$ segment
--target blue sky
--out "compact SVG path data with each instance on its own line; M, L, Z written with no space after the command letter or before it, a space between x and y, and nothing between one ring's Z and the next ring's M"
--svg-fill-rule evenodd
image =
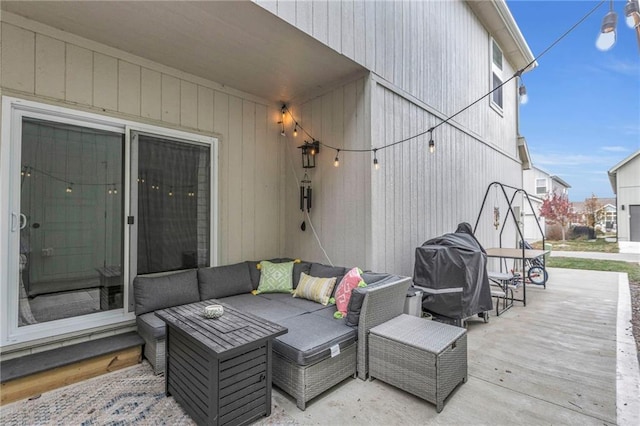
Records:
M534 165L567 181L572 187L569 191L570 201L582 201L593 193L600 197L614 197L606 172L619 162L640 148L640 53L634 30L627 27L624 21L624 1L614 1L614 11L618 14L617 41L611 50L603 52L596 49L595 42L600 30L602 19L609 9L608 0L578 27L538 61L538 68L523 75L529 99L520 109L520 133L526 138ZM563 1L507 0L508 5L533 54L537 56L600 2L587 0Z

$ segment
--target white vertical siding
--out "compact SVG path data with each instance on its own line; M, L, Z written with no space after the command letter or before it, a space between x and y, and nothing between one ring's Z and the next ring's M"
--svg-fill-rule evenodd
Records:
M268 7L261 1L256 2L335 50L364 66L380 77L415 97L446 116L450 116L490 91L490 36L464 1L331 1L285 0L277 0L277 9L269 2ZM516 156L516 84L514 79L503 88L504 105L502 115L490 108L488 97L471 109L457 116L455 120L511 155ZM506 81L515 71L505 59L503 76ZM324 31L325 21L330 29L326 37ZM309 21L313 22L313 29L309 29Z
M1 61L2 71L0 86L3 94L58 104L63 106L122 117L132 120L194 132L209 134L219 138L219 242L220 264L226 264L248 259L279 256L283 250L282 231L282 154L276 122L278 113L267 101L259 102L249 94L245 100L236 90L231 95L221 90L218 84L188 75L88 40L82 44L73 36L73 41L63 32L40 25L31 25L24 19L9 23L3 16Z
M316 160L316 168L303 170L301 166L301 154L297 147L310 138L299 131L297 139L291 135L294 123L287 116L286 180L285 185L286 201L285 255L293 257L328 262L313 234L311 223L317 232L319 240L333 263L342 265L366 267L370 241L370 229L367 219L370 206L370 195L368 183L372 157L359 153L339 152L340 167L334 168L335 150L322 146ZM289 106L297 121L315 138L324 144L341 149L368 149L371 143L366 139L368 122L368 101L366 91L366 80L361 78L302 104ZM307 219L306 232L299 229L304 217L299 209L299 188L297 184L306 172L311 179L313 191L313 206L310 213L311 225Z
M618 238L622 241L631 241L630 212L629 205L640 205L640 156L637 156L618 169L616 174L617 188L617 202L618 206L617 215ZM622 205L626 206L624 210L620 209ZM637 217L633 223L638 224Z

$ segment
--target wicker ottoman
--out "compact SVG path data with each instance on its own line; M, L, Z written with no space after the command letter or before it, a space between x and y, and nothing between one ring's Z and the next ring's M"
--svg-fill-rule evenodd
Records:
M441 412L446 399L457 386L467 380L467 352L466 329L423 319L413 316L403 314L395 318L371 329L369 337L369 370L371 378L376 378L411 393L436 405L437 412Z

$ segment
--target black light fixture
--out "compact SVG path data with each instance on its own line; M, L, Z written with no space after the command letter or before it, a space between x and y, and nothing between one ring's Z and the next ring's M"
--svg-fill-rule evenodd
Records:
M315 168L315 156L319 153L320 147L320 142L316 140L311 141L313 142L304 141L304 144L298 147L301 151L302 155L302 167L306 169L311 168Z

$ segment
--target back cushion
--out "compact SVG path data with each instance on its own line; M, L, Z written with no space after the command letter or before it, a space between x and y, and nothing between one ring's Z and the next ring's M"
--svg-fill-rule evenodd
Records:
M297 288L300 278L300 274L303 272L308 275L310 275L310 271L311 263L302 261L294 264L293 273L293 289ZM261 261L248 261L249 269L251 277L253 288L255 291L258 287L260 282L261 273L257 266ZM272 263L279 263L286 262L294 260L289 258L278 258L269 260Z
M157 310L180 305L199 301L200 297L198 289L197 270L189 270L182 272L174 273L167 275L150 277L146 276L137 276L133 283L136 315L140 315Z
M202 268L198 270L198 283L200 294L200 300L205 300L215 298L221 298L241 294L250 293L253 289L248 262L242 262L237 264L206 268Z

